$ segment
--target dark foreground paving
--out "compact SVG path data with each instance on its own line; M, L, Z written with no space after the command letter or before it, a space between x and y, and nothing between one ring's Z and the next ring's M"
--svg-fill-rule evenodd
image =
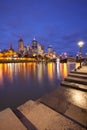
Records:
M61 87L59 88L50 94L40 99L40 102L48 106L57 112L61 114L65 117L73 121L81 126L83 127L81 128L87 128L87 93L85 92L83 92L79 90L74 90L70 88L68 88L70 89Z

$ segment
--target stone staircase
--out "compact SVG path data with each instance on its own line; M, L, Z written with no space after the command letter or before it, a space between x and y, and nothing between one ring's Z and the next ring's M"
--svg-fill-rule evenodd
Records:
M65 80L60 83L62 84L60 85L65 86L77 89L84 91L86 91L87 93L87 66L83 66L82 68L74 70L69 73L67 78L63 79Z
M87 79L87 77L86 73L84 74L82 74L76 73L76 71L72 73L72 70L68 75L68 76L73 77L85 79Z

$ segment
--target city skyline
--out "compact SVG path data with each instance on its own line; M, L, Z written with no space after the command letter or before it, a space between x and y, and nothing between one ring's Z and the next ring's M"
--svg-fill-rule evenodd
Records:
M70 55L75 55L79 50L79 48L77 44L78 41L83 40L85 44L84 45L82 49L84 56L87 52L86 50L87 46L87 19L87 1L85 0L70 0L72 1L66 0L60 0L62 1L56 0L43 0L45 1L39 0L38 1L32 0L25 0L27 1L22 0L16 1L18 0L13 1L11 0L5 1L7 0L1 0L0 3L0 49L8 49L10 45L11 42L12 44L14 49L17 50L18 46L18 41L21 36L24 41L24 45L29 44L31 45L32 40L35 36L37 41L45 46L45 50L50 44L56 50L57 54L59 54L63 52L67 52Z

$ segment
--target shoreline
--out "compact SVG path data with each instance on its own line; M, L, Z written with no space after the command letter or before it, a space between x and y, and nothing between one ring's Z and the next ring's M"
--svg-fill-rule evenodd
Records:
M68 62L75 63L73 62L78 63L80 62L72 61L67 60L67 62L66 61L62 61L60 60L58 61L54 59L46 60L28 60L24 59L26 60L22 59L16 59L18 60L14 59L9 60L11 59L6 59L4 60L0 60L0 64L3 63L24 63L33 62L40 63L38 62L47 63L51 62L55 63L59 62L59 63L68 63Z

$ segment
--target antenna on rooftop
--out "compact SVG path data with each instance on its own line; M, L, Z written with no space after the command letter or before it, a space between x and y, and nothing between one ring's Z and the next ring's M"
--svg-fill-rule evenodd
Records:
M33 40L36 40L35 35Z

